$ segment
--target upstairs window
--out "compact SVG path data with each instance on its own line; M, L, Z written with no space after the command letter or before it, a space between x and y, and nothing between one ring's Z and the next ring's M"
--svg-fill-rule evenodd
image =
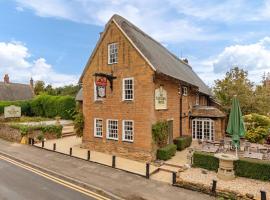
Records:
M131 120L123 120L123 141L133 142L134 138L134 122Z
M188 94L188 89L185 85L182 89L183 93L183 96L187 96Z
M195 105L199 105L200 97L198 93L196 96L196 98Z
M123 81L123 98L121 99L126 100L133 100L134 98L134 79L132 78L124 78Z
M111 43L113 44L109 44L108 47L108 64L111 64L118 63L118 44L116 43Z

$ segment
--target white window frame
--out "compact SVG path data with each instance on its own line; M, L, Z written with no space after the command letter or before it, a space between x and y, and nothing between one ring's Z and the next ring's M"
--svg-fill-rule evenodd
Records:
M112 140L118 140L119 132L119 125L118 120L114 119L107 119L106 122L106 130L107 128L106 133L106 138ZM110 137L109 134L109 130L110 132L109 127L110 124L108 123L111 121L117 122L117 130L116 128L117 132L117 138L115 137Z
M95 137L99 137L102 138L103 136L103 119L101 118L94 118L94 135ZM101 135L98 135L97 132L97 127L98 129L97 124L97 120L100 120L101 122Z
M114 64L118 63L118 43L110 43L112 44L108 44L108 64ZM110 58L113 56L115 56L115 61L111 61L114 60ZM114 48L115 52L111 52L111 48Z
M198 94L197 93L195 101L195 105L199 105L200 103L199 104L200 100L200 95Z
M185 86L181 87L184 88L182 90L183 92L183 96L187 96L188 94L188 88Z
M202 140L207 141L214 141L215 139L215 131L214 126L215 126L214 122L215 121L209 118L196 118L192 120L192 138L193 140L197 140L198 138L198 130L197 132L198 125L197 127L198 122L201 123L202 127L201 125L202 132L201 135L202 133ZM209 122L209 139L206 139L205 134L206 136L205 129L205 123L208 122Z
M122 141L130 142L134 142L134 120L123 120L122 123ZM131 122L132 124L132 135L131 133L132 137L132 141L131 139L127 139L125 138L126 134L125 126L126 128L125 123L126 122Z
M134 90L135 92L134 87L134 79L133 77L129 77L127 78L123 78L122 83L122 100L125 101L133 101L134 99ZM126 86L125 81L129 81L130 79L132 82L132 89L126 89L125 86ZM126 98L126 91L127 91L130 90L132 91L132 98Z

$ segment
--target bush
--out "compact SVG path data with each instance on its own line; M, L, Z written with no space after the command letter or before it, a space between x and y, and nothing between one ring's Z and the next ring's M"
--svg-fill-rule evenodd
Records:
M20 130L21 136L26 136L36 130L40 130L41 131L43 135L47 133L52 134L53 134L58 138L60 138L62 135L62 130L63 126L61 125L39 125L33 126L17 124L14 124L10 127Z
M75 116L74 125L75 132L78 137L82 137L83 136L84 122L84 118L82 113L81 112L79 113Z
M58 116L59 116L63 119L73 119L73 115L72 117L70 113L72 113L75 111L76 103L74 97L68 96L54 96L43 94L44 95L40 95L33 99L31 103L31 109L35 116L39 116L51 118Z
M166 121L161 121L159 122L158 122L153 125L152 126L152 135L154 140L158 147L162 148L162 147L166 146L168 139L168 122Z
M164 147L157 150L157 159L162 160L167 160L171 158L171 157L175 155L177 147L175 146L177 145L172 144L168 144L168 145Z
M190 146L192 141L192 137L190 136L181 136L183 137L179 137L175 139L174 138L174 143L177 147L177 150L181 151L182 150Z
M263 143L270 133L270 119L269 117L253 113L253 114L246 115L243 117L247 131L245 138L249 141L255 143Z
M31 107L31 100L28 100L24 101L0 101L0 115L3 114L4 114L4 107L6 107L12 105L18 106L21 107L21 111L22 115L28 116L32 116Z
M260 160L250 159L244 159L244 158L234 162L235 174L237 176L255 179L269 181L270 179L270 162Z
M219 167L219 159L215 157L214 156L214 155L210 153L198 152L194 152L193 157L193 162L192 166L195 167L203 168L212 171L217 171Z

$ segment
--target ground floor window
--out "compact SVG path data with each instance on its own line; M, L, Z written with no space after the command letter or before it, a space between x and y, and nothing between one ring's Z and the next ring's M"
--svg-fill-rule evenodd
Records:
M134 122L131 120L123 120L123 133L122 131L123 137L123 141L126 141L133 142L134 136Z
M206 118L197 118L192 120L192 135L193 139L213 140L214 140L214 121L212 119Z
M107 138L110 139L118 140L118 120L107 120Z
M98 118L95 118L94 121L94 136L97 137L102 137L103 133L103 120Z

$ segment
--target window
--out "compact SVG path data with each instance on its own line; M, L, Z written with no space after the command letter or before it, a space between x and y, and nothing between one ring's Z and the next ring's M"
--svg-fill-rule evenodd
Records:
M196 98L195 105L199 105L200 97L198 93L196 96Z
M121 99L126 100L133 100L134 98L134 79L132 78L124 78L123 81L123 98Z
M113 64L118 62L118 44L116 43L111 43L113 44L109 44L108 47L108 64Z
M101 119L95 118L94 121L94 136L97 137L102 137L103 133L103 120Z
M118 140L118 121L116 120L107 120L107 138L109 139Z
M123 141L126 141L133 142L134 138L134 122L131 120L123 120Z
M188 88L184 86L182 89L183 91L183 95L186 96L188 95Z
M213 141L214 139L214 121L210 119L206 118L204 119L197 118L192 120L192 135L193 139L200 139Z

